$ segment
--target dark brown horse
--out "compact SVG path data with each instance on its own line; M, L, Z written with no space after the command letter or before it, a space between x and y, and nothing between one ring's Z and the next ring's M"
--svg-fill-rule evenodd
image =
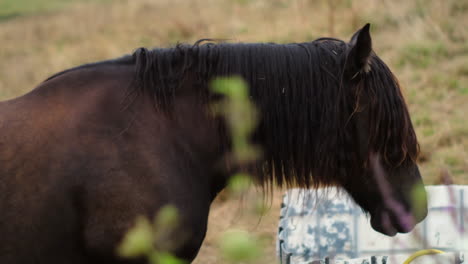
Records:
M426 215L426 201L424 193L418 205L410 198L414 188L423 185L417 166L418 145L405 102L396 79L384 63L372 50L368 24L354 35L349 43L327 37L310 42L287 44L258 44L200 43L153 50L139 49L132 55L113 60L85 65L56 74L24 96L0 103L0 264L21 264L146 263L142 260L123 260L116 255L116 248L125 233L139 215L153 216L163 205L172 204L180 210L183 223L177 236L185 237L173 251L177 256L191 261L195 258L205 235L210 204L224 186L236 166L224 160L230 150L230 141L223 121L213 116L210 105L220 97L209 90L209 81L218 76L241 75L250 86L250 96L260 111L260 121L252 140L263 148L263 158L248 168L259 184L269 186L273 184L304 187L315 187L321 185L338 185L344 187L371 217L373 228L388 235L411 230Z

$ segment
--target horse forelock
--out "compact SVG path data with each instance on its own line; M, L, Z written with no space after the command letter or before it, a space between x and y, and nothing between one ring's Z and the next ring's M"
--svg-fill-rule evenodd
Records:
M344 63L348 47L345 42L335 39L322 38L312 42L285 44L263 43L240 44L224 43L210 43L202 44L198 42L194 45L180 44L173 48L148 50L139 48L133 55L136 62L135 89L140 89L153 96L156 107L164 109L170 107L171 103L184 88L184 81L190 76L190 83L201 101L209 105L212 94L207 86L213 78L221 76L243 76L250 88L250 95L260 112L261 118L253 138L264 150L264 159L253 167L256 180L265 185L273 184L290 186L315 187L339 183L343 177L353 177L344 169L358 162L356 154L353 136L346 126L356 104L356 96L349 93L349 87L343 86ZM370 133L370 144L387 158L391 153L402 152L413 157L413 149L415 138L405 104L394 77L382 61L372 61L372 70L363 73L365 86L372 90L372 106L378 111L371 116ZM398 139L394 139L393 134L403 132ZM392 150L398 140L400 149ZM398 106L396 110L391 107Z

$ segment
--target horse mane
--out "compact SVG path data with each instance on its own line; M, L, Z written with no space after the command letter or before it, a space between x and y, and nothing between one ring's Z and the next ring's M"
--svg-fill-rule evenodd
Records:
M416 135L412 124L406 103L402 94L398 80L393 74L385 63L380 58L374 57L372 64L372 68L365 80L365 87L369 94L370 106L370 132L369 144L373 147L372 151L382 154L384 160L387 166L394 167L404 166L408 163L416 163L420 150Z
M272 184L305 187L332 185L353 177L359 177L360 169L367 160L359 160L354 131L349 122L360 103L359 92L362 88L368 91L370 112L369 129L369 151L380 152L390 167L402 165L405 161L416 159L418 149L416 137L410 121L408 111L397 81L386 65L374 53L370 61L372 70L359 73L351 88L344 80L349 45L340 39L322 38L311 42L283 44L265 43L201 43L203 39L193 45L179 44L172 48L148 50L142 47L132 54L136 67L132 93L140 91L152 95L157 109L167 109L177 97L187 89L184 84L189 83L192 91L202 103L209 104L214 97L209 88L209 82L215 77L242 76L250 87L250 96L260 112L260 122L252 140L263 148L263 160L254 166L254 178L263 185Z

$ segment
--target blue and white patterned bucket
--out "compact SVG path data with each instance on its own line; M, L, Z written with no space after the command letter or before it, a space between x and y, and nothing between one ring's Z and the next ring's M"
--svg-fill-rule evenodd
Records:
M282 264L308 264L314 261L323 261L318 263L325 263L326 259L330 263L371 263L401 264L413 253L420 250L430 248L442 250L449 253L434 257L421 257L411 263L463 263L463 252L468 252L468 186L454 185L446 186L427 186L429 212L427 218L408 234L399 234L394 237L387 237L373 230L370 225L368 218L346 193L335 188L313 190L293 189L288 191L283 198L279 227L277 250Z

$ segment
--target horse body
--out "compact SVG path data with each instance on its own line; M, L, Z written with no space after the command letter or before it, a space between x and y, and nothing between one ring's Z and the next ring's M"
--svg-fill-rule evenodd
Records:
M0 104L0 128L2 132L0 155L1 164L0 169L0 192L1 224L0 263L104 263L106 257L114 255L116 248L126 230L132 226L137 215L153 216L161 206L169 203L178 207L184 214L184 232L194 232L177 253L183 258L194 258L205 234L209 205L222 184L212 171L206 170L219 154L215 152L216 136L210 130L210 124L204 122L189 100L181 100L176 113L197 122L199 126L171 121L160 113L156 113L149 103L141 102L122 112L122 103L125 93L125 89L131 80L134 69L128 66L102 66L70 72L42 84L30 93L20 98Z
M310 43L282 45L272 44L206 44L148 51L143 49L121 59L79 67L55 75L24 96L0 104L0 263L146 263L143 259L127 260L117 256L116 247L140 214L151 218L163 205L172 204L181 212L181 225L172 235L179 242L171 251L178 256L189 261L194 259L205 236L209 207L218 192L223 189L236 165L227 160L230 145L223 121L212 114L210 104L220 98L209 91L209 81L217 76L241 75L248 82L252 99L260 110L260 123L252 139L264 149L264 157L249 169L258 183L306 187L335 184L344 187L372 217L374 229L389 235L408 231L426 215L425 196L421 198L422 204L414 204L410 198L414 187L423 184L414 160L417 153L417 143L405 104L393 75L371 51L370 38L367 26L355 34L350 44L333 39L320 39ZM399 213L414 215L414 221L403 222ZM383 170L386 186L374 175ZM376 186L383 186L387 195L383 196ZM388 199L399 205L396 209Z

